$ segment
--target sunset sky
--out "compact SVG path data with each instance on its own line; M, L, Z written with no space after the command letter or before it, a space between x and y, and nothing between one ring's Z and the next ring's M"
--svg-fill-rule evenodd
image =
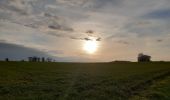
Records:
M152 56L152 60L170 60L170 0L0 0L0 59L4 59L6 57L13 59L21 59L25 58L29 56L50 56L54 58L59 61L104 61L125 60L136 61L137 54L143 52L141 53L147 54Z

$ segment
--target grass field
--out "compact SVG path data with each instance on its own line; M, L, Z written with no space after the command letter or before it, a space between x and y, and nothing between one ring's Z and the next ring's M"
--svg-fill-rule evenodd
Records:
M170 63L161 62L149 63L40 63L18 62L0 62L0 100L129 100L170 100Z

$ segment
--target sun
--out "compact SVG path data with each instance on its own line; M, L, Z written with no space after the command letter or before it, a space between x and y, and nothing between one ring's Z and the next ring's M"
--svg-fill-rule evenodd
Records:
M83 49L88 53L91 54L95 53L97 49L98 45L96 41L91 41L93 40L89 41L85 41Z

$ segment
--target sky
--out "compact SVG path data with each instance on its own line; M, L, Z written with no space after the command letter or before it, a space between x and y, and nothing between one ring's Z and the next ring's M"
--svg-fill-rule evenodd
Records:
M22 59L28 56L49 56L54 58L58 61L74 61L78 62L101 61L108 61L121 60L136 61L138 53L143 53L152 56L152 60L162 60L169 61L170 59L170 0L0 0L0 59L3 59L7 57L14 59ZM92 55L83 49L84 44L89 41L94 41L98 44L96 50Z

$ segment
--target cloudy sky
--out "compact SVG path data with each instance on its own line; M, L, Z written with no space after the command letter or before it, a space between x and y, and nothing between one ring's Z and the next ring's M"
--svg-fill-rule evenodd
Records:
M7 57L11 57L19 59L24 57L39 54L37 55L47 56L47 55L58 58L58 61L60 57L64 61L102 61L125 60L130 60L135 61L138 53L142 53L147 54L152 56L152 60L170 60L170 0L0 0L0 53L1 59ZM83 45L88 41L95 41L98 45L96 52L90 54L83 49Z

